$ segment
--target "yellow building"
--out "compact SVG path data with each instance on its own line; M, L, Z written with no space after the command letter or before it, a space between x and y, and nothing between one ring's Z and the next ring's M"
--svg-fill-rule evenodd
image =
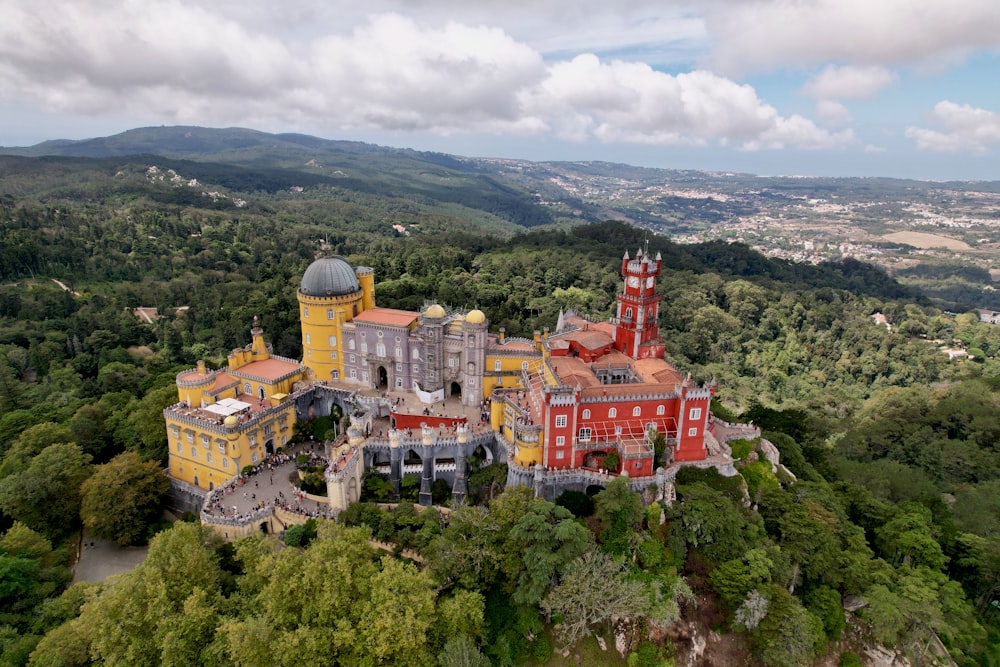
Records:
M311 264L304 273L297 295L299 305L302 336L303 364L308 367L313 379L323 381L341 381L346 377L342 347L344 335L343 325L358 315L375 307L374 286L374 276L372 270L366 267L353 268L343 257L333 256L320 258Z
M179 402L164 411L168 439L170 476L205 490L211 490L240 472L243 467L253 465L289 442L295 420L294 403L288 399L294 383L307 378L308 369L296 361L272 355L264 341L262 329L255 317L250 346L233 350L228 359L228 368L217 371L207 370L203 361L197 367L178 374L176 381Z

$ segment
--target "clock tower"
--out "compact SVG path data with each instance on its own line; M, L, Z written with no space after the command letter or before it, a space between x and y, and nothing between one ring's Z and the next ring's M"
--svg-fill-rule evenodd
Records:
M624 288L617 296L617 312L613 322L615 326L614 347L634 359L662 357L665 348L658 338L658 306L660 299L656 294L656 278L660 275L662 259L659 253L653 259L640 248L635 258L631 259L627 251L623 258L621 271L624 278Z

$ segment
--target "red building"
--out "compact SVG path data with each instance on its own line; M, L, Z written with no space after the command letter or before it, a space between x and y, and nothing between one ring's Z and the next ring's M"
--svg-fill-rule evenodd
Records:
M667 458L676 461L697 461L706 458L705 437L714 385L699 387L664 358L664 345L659 341L656 283L661 271L662 257L652 257L640 250L633 259L626 253L622 262L623 289L617 296L616 316L608 322L594 322L570 312L561 315L555 333L537 337L543 360L533 372L526 372L522 388L495 391L494 426L513 446L513 463L527 469L539 464L548 470L598 468L607 455L616 451L622 463L617 471L636 478L655 475L653 440L657 433L664 435L668 445Z

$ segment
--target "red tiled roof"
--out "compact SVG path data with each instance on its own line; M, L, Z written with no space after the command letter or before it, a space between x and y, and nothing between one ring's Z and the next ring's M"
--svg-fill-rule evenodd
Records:
M672 385L680 384L683 380L683 375L662 358L648 358L635 361L634 366L638 374L647 382L653 382Z
M238 376L243 375L249 375L271 381L275 381L291 373L305 369L302 365L295 362L287 361L279 359L272 358L268 359L252 362L229 372Z
M211 393L219 391L237 382L237 380L225 372L216 372L215 381L212 387L206 391Z
M354 317L352 321L400 327L407 327L413 324L416 320L418 316L416 312L385 308L376 307L365 311Z

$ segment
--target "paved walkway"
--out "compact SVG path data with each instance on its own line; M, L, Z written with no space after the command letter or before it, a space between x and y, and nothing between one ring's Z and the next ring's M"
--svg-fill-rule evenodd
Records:
M284 454L283 461L263 465L258 473L247 477L245 481L226 488L218 498L217 502L211 504L209 513L214 516L233 518L250 514L266 505L283 507L291 511L312 516L325 515L329 510L328 504L300 497L299 489L291 484L290 479L297 477L296 458L302 454L309 454L318 457L324 457L323 445L319 443L293 443L278 452L278 457Z
M130 571L144 560L148 551L148 547L122 547L113 542L102 540L93 540L84 533L81 546L80 557L74 571L72 583L85 582L97 583L105 581L108 577Z

